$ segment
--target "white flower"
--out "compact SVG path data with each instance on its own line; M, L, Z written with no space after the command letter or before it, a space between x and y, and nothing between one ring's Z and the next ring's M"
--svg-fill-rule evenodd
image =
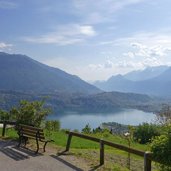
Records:
M125 133L124 134L125 138L126 137L130 136L130 134L131 133L127 132Z

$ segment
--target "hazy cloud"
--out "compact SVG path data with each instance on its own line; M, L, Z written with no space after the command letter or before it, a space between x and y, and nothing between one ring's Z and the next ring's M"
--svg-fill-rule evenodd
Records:
M5 43L4 42L0 42L0 50L10 50L10 48L14 45Z
M88 23L94 23L92 24L101 23L107 21L114 21L113 16L110 14L114 14L117 11L123 9L128 6L130 5L137 4L145 0L108 0L87 0L73 0L73 5L76 9L76 13L80 13L81 16L84 17L85 21Z
M129 70L133 69L131 70L135 69L137 70L138 69L142 69L146 67L153 66L155 66L164 65L164 64L161 60L160 58L153 57L149 57L138 61L130 60L124 60L120 61L117 63L116 64L117 67L120 67L120 69L124 68L128 68Z
M43 35L36 37L26 37L22 39L25 41L35 43L49 44L64 45L74 44L77 43L82 42L87 39L87 38L92 37L96 35L96 33L93 27L89 25L83 25L71 24L69 25L61 26L56 29L56 31Z
M92 70L103 69L105 67L101 64L90 64L89 63L88 68Z
M136 55L132 52L126 52L128 53L123 53L123 57L124 56L131 58L134 58L135 56Z
M133 43L131 44L135 49L136 47L137 53L136 51L135 56L151 57L161 56L159 57L161 57L166 55L166 51L169 50L161 45L151 46L151 47L138 43Z
M109 59L105 61L104 64L89 64L88 67L93 70L100 69L109 69L113 68L114 64L111 60L110 61Z
M14 9L18 7L18 5L13 1L4 0L0 0L0 9Z
M114 65L112 61L108 60L107 60L104 65L104 68L112 68Z

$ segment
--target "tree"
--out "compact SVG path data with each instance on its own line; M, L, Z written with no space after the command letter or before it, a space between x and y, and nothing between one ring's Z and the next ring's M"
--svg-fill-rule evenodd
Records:
M164 104L162 108L159 112L158 114L157 112L157 119L159 123L163 125L168 124L170 124L171 122L171 106L165 105Z
M166 105L165 105L158 114L158 120L162 127L162 135L159 136L154 138L151 144L151 150L153 153L153 158L157 161L161 163L159 164L158 165L160 170L163 171L171 171L171 135L171 107Z
M49 120L45 122L45 128L49 131L59 131L60 129L60 121L56 120Z
M89 134L91 133L91 128L89 124L85 124L87 125L82 129L82 133Z
M30 102L25 100L21 100L19 106L17 107L13 107L10 111L10 115L12 115L14 119L15 119L17 123L20 123L40 127L41 122L44 120L45 120L46 116L50 113L51 110L48 108L44 106L45 101L34 101Z
M158 165L160 170L163 171L171 171L171 152L170 154L171 148L171 136L169 132L168 134L159 136L154 138L154 139L151 144L151 150L153 153L153 158L156 159L154 160L159 162L159 164Z
M10 116L8 112L5 111L0 109L0 120L10 120Z
M135 140L142 144L147 144L145 143L151 142L152 138L156 136L159 136L160 134L158 127L156 125L147 123L142 123L144 124L141 124L135 128L135 130L133 136Z

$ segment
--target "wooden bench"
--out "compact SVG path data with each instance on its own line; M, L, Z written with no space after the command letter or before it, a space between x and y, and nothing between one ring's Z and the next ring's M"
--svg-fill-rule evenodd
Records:
M34 139L36 140L37 148L36 152L34 153L38 153L39 149L39 140L40 142L44 142L44 144L43 149L45 153L45 148L48 142L53 142L53 140L49 140L45 139L45 138L44 134L43 129L31 126L20 124L19 125L18 133L19 137L19 141L18 146L19 148L21 144L23 141L26 147L27 141L29 138Z

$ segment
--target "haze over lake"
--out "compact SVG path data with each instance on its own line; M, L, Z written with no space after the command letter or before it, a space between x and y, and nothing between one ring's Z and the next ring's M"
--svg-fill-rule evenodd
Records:
M73 130L76 129L81 130L85 125L89 123L92 129L93 128L99 127L101 123L106 122L117 122L122 124L131 125L136 125L140 124L144 122L154 122L155 118L156 115L152 113L148 112L146 112L134 109L118 109L114 111L109 113L83 113L71 112L67 112L63 114L59 115L51 115L47 118L49 119L52 120L60 120L61 124L61 128L65 128Z

